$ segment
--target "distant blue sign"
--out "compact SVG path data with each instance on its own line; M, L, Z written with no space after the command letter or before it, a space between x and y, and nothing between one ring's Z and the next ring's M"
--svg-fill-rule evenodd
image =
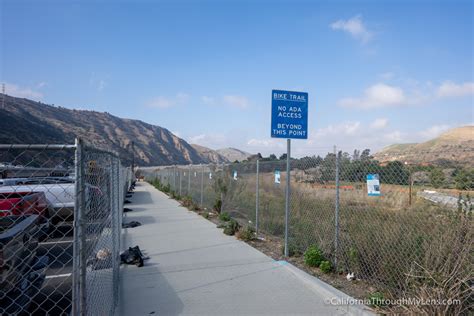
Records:
M379 196L381 195L380 188L380 184L379 175L377 174L368 174L367 177L367 185L368 195L371 196Z
M307 127L308 117L308 93L278 90L272 90L272 107L271 130L271 137L278 138L307 139L308 137Z

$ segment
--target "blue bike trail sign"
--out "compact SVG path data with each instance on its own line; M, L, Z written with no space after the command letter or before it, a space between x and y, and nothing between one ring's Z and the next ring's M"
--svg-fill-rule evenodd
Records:
M308 134L307 128L308 124L308 93L304 92L299 92L279 90L272 90L272 106L271 129L271 137L275 138L298 139L308 139Z

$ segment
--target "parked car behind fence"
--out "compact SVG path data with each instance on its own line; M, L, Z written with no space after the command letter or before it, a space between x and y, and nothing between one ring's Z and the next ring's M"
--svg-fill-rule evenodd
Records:
M0 170L0 206L0 314L36 314L113 315L118 301L118 280L121 222L124 197L131 185L132 179L131 169L122 166L117 155L113 152L85 144L78 140L74 145L0 145L0 161L4 162ZM92 260L97 259L99 252L109 256L93 269L89 268ZM52 223L47 236L41 237L48 222Z

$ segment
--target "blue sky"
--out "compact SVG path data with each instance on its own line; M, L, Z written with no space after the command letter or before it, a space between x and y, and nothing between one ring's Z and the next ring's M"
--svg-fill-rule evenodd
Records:
M374 151L392 143L425 141L452 127L473 124L474 92L473 33L473 1L126 1L18 1L2 0L1 5L1 81L6 83L7 93L65 107L103 111L122 117L138 119L167 128L188 141L216 149L230 146L265 154L285 151L285 140L270 138L270 105L272 88L309 92L309 139L293 141L293 151L296 156L318 154L335 145L345 150L370 148Z

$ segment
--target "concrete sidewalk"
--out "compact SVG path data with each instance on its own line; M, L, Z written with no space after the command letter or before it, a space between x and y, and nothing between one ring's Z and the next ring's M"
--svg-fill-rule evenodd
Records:
M181 207L177 201L170 199L147 183L139 182L130 207L135 211L126 214L124 222L135 220L141 222L142 226L123 230L122 248L139 245L150 258L141 269L134 266L121 266L121 287L120 310L121 315L175 315L179 314L196 315L285 315L291 314L318 315L365 315L371 314L361 306L337 306L326 303L333 298L350 299L350 297L285 262L277 262L236 238L225 235L210 222L193 212Z

